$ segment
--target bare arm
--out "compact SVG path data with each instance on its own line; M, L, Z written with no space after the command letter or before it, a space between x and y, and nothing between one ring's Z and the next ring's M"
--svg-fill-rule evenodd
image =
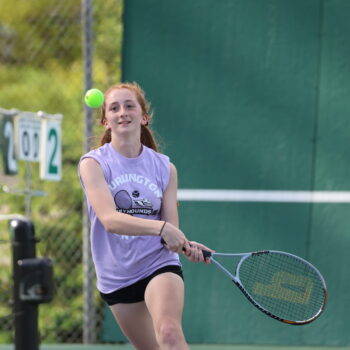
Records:
M183 253L183 248L188 249L190 244L183 233L183 237L175 236L172 233L173 227L179 228L179 222L177 204L177 172L175 166L172 164L170 164L170 176L169 183L166 189L163 194L162 206L161 213L161 219L167 222L162 232L162 237L166 243L166 247L170 250L175 251L179 253Z
M170 176L169 183L166 189L163 194L162 206L161 213L161 219L168 222L172 223L174 226L179 227L178 207L177 204L177 182L178 184L177 175L177 171L174 165L171 162L170 167Z
M81 161L80 166L80 173L86 192L87 197L95 213L107 231L122 235L151 235L155 236L159 235L161 229L164 223L163 221L138 218L133 216L116 211L115 203L106 181L102 170L99 164L93 158L86 158ZM171 219L162 232L171 238L170 250L180 252L186 241L184 234L171 222L177 223Z
M109 189L102 170L99 164L93 158L86 158L80 162L80 173L86 192L87 197L91 205L97 216L107 231L124 235L158 235L163 223L159 221L139 218L134 217L127 214L117 212L116 209L113 197Z
M166 221L171 223L177 227L179 226L178 206L177 195L177 189L178 185L177 176L177 172L175 167L172 163L170 166L170 179L169 184L166 190L163 195L162 213L161 218ZM202 253L202 249L213 251L204 245L194 241L190 241L184 245L185 249L184 255L186 256L188 260L195 262L199 262L203 261L208 263L210 260L205 260ZM169 244L166 238L165 239L166 234L165 229L162 234L163 237L167 243L167 245Z

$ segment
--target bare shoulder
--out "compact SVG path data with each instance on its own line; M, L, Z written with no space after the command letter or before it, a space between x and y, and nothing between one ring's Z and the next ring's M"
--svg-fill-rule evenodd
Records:
M91 157L87 157L85 158L80 161L80 165L86 164L84 165L93 164L98 164L97 160Z
M173 185L177 186L177 170L174 164L172 163L170 163L170 167L169 184L170 186Z
M100 165L95 159L91 158L85 158L80 162L79 167L80 173L82 178L84 182L88 181L89 179L95 181L99 178L104 178L103 172L101 167Z
M170 174L173 175L177 176L177 171L176 166L172 163L170 161Z
M81 168L79 169L92 167L99 166L99 164L95 159L90 157L85 157L87 158L82 159L79 164L80 167Z
M172 190L176 190L177 188L178 177L177 176L177 170L174 164L172 163L170 163L170 168L169 181L165 192L168 192Z

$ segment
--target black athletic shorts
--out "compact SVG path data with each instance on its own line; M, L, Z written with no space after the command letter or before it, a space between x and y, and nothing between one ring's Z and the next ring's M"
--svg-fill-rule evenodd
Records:
M107 294L100 292L102 299L109 305L113 305L119 303L134 303L139 302L144 300L144 294L147 286L151 279L156 276L163 273L168 272L172 272L178 275L184 280L181 267L176 265L169 265L161 268L152 273L151 275L131 285L126 287Z

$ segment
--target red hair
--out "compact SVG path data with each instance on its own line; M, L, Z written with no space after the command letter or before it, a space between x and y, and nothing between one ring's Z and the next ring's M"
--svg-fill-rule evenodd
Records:
M158 146L152 131L148 125L152 120L153 115L150 111L150 103L146 100L144 91L142 89L135 81L131 83L120 83L109 88L105 93L105 100L108 95L113 91L117 89L128 89L134 93L137 100L141 108L143 115L148 115L148 121L147 125L141 125L141 135L140 140L142 144L158 152ZM111 130L107 129L100 140L100 145L111 142ZM106 108L106 104L104 100L102 107L102 111L100 121L103 126L105 121Z

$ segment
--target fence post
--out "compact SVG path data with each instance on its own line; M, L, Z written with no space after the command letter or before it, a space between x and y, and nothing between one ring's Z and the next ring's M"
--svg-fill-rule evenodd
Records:
M84 304L83 309L83 344L94 344L96 341L96 325L95 321L96 313L93 294L95 286L94 285L94 270L90 250L90 242L89 233L90 229L87 206L84 201L83 214L83 272L84 276L83 289ZM93 0L81 0L82 8L82 35L83 53L84 75L84 92L91 88L93 83L93 79L92 75L93 71ZM84 104L85 120L84 143L84 151L86 152L90 151L92 131L93 127L93 111Z

